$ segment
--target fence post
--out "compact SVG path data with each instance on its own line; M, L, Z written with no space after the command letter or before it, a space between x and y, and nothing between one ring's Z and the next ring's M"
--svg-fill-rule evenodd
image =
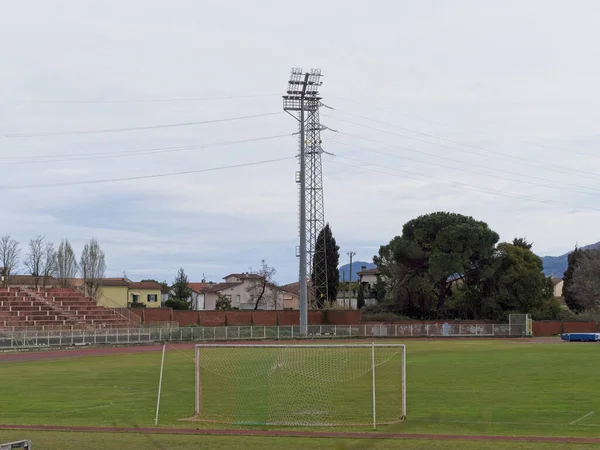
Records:
M429 324L426 324L426 336L429 337Z
M462 326L463 325L459 324L459 336L462 336Z
M334 336L337 336L337 325L334 325Z
M225 326L225 338L228 339L228 328L229 327Z
M266 326L263 326L263 338L267 339L265 338L267 338L266 333Z
M252 340L253 336L253 327L251 324L250 329L250 337ZM238 337L239 335L239 326L238 328Z
M295 337L294 336L293 334L294 328L294 327L292 324L291 329L291 338Z
M351 337L352 330L352 326L350 325L348 325L348 336Z
M492 336L495 336L495 326L496 325L492 324Z
M279 340L280 336L280 328L278 324L277 329L277 337Z

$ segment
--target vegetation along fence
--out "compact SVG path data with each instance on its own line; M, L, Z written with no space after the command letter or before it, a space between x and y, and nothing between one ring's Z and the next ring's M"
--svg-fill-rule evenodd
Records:
M137 344L170 341L197 341L282 339L301 338L299 326L237 326L215 327L193 327L87 330L0 331L0 349L38 348L95 345ZM316 325L308 327L309 338L393 337L522 337L526 331L520 327L503 324L471 324L465 325L437 324L406 324L404 325Z

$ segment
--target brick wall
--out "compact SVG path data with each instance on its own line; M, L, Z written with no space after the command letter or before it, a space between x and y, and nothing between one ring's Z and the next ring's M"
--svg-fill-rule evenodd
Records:
M226 326L226 313L223 311L200 311L198 313L201 326Z
M594 321L582 322L571 322L549 321L533 321L533 332L534 336L548 336L557 335L563 333L577 333L600 332L600 324Z
M172 321L172 308L144 308L144 314L143 319L145 323L156 322L168 322Z
M253 325L262 326L276 326L278 323L278 313L275 311L252 311L252 321Z
M325 320L327 324L334 325L353 325L357 324L361 322L361 312L358 310L328 310L324 312L326 316Z
M252 318L253 314L252 311L233 311L226 313L226 321L227 325L236 325L241 326L252 325Z
M180 326L186 326L195 325L199 324L199 315L197 311L182 311L175 310L173 313L173 321L178 322Z

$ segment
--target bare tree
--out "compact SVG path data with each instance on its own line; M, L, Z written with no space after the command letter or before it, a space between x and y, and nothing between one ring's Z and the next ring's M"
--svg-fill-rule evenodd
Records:
M261 268L257 271L249 275L247 291L255 303L254 310L257 310L261 306L266 306L273 305L274 309L277 309L279 294L280 296L280 290L273 278L277 270L267 265L266 261L263 259L261 262Z
M573 273L572 283L570 289L578 304L580 304L584 310L600 310L600 250L590 250L582 253Z
M18 266L20 251L19 243L8 234L5 234L0 239L0 256L1 274L3 278L3 285L6 286L8 279L12 273Z
M65 288L70 287L71 283L71 279L75 278L78 274L79 268L75 254L72 247L67 239L65 239L60 243L56 254L55 275L58 280L59 286Z
M35 287L38 287L40 278L42 275L45 257L45 238L39 234L35 239L30 239L28 247L29 251L26 257L25 264L29 274L33 277L33 283Z
M54 247L54 244L50 242L46 242L44 246L43 255L42 265L41 269L42 281L42 287L45 287L48 281L52 276L55 272L57 263L57 253Z
M96 239L92 238L84 246L81 257L80 264L84 285L85 294L96 300L97 300L98 293L101 279L104 278L106 269L105 255Z

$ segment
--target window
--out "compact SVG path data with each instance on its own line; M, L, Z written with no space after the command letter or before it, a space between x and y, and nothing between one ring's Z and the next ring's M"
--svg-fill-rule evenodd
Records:
M139 297L141 297L137 294L132 294L132 302L134 303L138 303L139 301Z
M241 296L239 295L240 294L236 295L236 304L239 304L241 300Z
M157 302L157 295L155 294L148 294L147 297L147 301L150 302Z

